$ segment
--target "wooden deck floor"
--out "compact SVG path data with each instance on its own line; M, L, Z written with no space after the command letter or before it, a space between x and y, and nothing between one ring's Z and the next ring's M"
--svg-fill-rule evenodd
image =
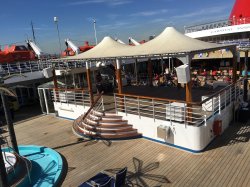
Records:
M100 141L79 141L73 134L71 130L72 121L61 119L51 116L42 116L37 118L17 124L15 127L17 139L19 144L31 144L42 145L53 148L60 153L66 158L68 167L67 175L62 185L67 187L70 186L75 187L100 171L107 169L113 170L127 166L129 171L128 178L136 186L148 187L159 186L237 186L250 186L250 125L246 125L230 127L223 136L216 139L208 148L208 150L200 154L193 154L143 139L136 139L132 140L111 142Z

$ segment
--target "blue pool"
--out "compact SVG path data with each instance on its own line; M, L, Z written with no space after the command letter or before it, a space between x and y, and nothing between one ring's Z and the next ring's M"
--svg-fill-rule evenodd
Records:
M59 153L50 148L45 147L41 146L30 145L26 146L19 146L19 149L20 155L24 156L27 159L31 161L32 165L30 173L31 180L31 184L28 177L26 176L24 180L19 184L18 183L18 187L26 187L30 186L39 187L37 186L42 187L57 186L61 178L63 170L63 163L62 158ZM8 150L9 149L5 148L4 151Z

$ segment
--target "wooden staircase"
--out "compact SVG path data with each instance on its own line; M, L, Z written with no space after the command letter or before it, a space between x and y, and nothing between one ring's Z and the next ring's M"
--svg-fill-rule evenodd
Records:
M137 138L141 137L141 134L137 132L137 129L134 129L132 125L128 124L128 121L122 119L122 116L119 116L114 113L108 113L103 111L99 111L93 110L83 119L84 117L83 115L76 119L73 125L72 129L75 134L79 137L88 137L100 139L124 139Z

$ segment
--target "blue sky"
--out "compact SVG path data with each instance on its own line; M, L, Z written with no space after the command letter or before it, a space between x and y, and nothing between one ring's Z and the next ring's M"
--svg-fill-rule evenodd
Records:
M56 0L26 0L22 1L18 0L6 1L0 0L1 4L0 18L1 22L0 37L0 46L17 42L23 42L27 37L31 38L32 35L30 23L32 19L34 24L36 39L43 51L51 53L59 52L59 46L55 23L52 17L57 16L59 20L59 29L63 48L65 48L64 41L65 38L70 38L78 45L83 44L83 40L94 44L93 19L96 19L97 36L99 42L106 35L116 37L128 43L128 37L131 36L137 40L147 39L151 35L158 35L166 26L173 26L182 32L184 26L228 18L233 6L234 0L146 0Z

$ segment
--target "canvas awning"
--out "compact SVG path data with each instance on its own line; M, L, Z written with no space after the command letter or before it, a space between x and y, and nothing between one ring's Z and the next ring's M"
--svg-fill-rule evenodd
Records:
M144 57L165 56L179 56L188 54L193 53L197 53L206 51L210 51L219 49L228 48L235 46L236 45L224 45L206 42L191 38L179 32L172 27L167 27L162 33L152 40L147 42L142 45L135 46L131 46L119 43L109 37L105 37L97 46L90 50L81 54L74 56L66 58L65 60L96 60L105 59L126 58L140 58Z

